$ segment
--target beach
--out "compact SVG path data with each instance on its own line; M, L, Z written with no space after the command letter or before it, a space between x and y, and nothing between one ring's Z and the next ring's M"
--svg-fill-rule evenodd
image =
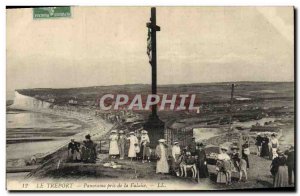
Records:
M6 147L7 155L7 168L18 168L27 166L33 156L42 161L46 157L66 146L72 137L73 138L78 141L82 141L84 139L84 135L89 134L95 139L99 138L108 131L110 130L113 125L94 115L77 111L71 111L65 107L57 107L54 109L43 109L27 111L13 110L7 110L7 143Z

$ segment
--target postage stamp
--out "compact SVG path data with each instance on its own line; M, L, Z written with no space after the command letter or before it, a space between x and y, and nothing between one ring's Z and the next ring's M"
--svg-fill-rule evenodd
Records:
M68 5L68 7L39 7L33 8L33 18L35 19L52 18L69 17L71 17L71 9Z

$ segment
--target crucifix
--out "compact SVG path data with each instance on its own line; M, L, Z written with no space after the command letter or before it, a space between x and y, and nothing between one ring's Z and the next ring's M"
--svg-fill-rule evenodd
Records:
M152 72L152 94L157 94L157 64L156 43L156 31L160 31L160 27L156 25L156 8L152 6L151 11L151 16L150 21L146 25L148 29L148 40L147 53L149 57L149 63L151 64ZM145 123L144 128L149 131L148 132L151 142L150 146L154 148L156 143L157 145L157 140L160 139L164 138L164 122L162 122L159 118L157 114L157 105L153 105L151 109L152 109L152 113L150 115L148 121Z

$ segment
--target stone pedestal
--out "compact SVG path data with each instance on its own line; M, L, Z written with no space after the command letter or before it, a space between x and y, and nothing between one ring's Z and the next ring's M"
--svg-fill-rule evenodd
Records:
M151 114L149 117L148 121L144 124L144 129L148 131L148 133L150 140L150 146L151 148L155 148L157 146L159 138L160 139L164 139L164 122L160 120L158 116L156 115Z

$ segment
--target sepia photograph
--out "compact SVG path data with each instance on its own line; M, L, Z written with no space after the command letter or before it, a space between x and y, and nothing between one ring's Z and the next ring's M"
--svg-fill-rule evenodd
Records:
M6 14L6 190L11 191L242 191L296 191L295 157L296 133L295 102L295 46L294 29L295 9L291 6L172 6L107 6L8 7Z

